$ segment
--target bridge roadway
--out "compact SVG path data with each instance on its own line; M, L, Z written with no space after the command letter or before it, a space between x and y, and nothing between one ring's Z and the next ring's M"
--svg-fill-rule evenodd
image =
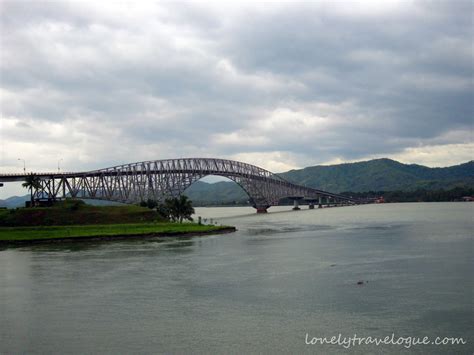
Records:
M54 199L69 196L80 198L98 199L129 203L136 203L150 198L158 200L179 195L194 182L208 175L214 175L226 177L236 182L248 195L253 206L260 212L266 212L268 207L278 205L283 198L288 198L295 201L295 209L298 209L298 201L305 199L311 202L334 204L354 204L358 202L350 197L299 185L290 182L278 175L253 165L231 160L207 158L183 158L140 162L91 171L81 172L53 172L23 174L0 174L0 183L5 182L24 181L32 174L38 179L39 186L33 190L34 199Z

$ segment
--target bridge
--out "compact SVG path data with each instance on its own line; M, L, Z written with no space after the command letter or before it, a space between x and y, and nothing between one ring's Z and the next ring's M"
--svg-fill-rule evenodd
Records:
M355 204L355 200L349 197L299 185L290 182L278 175L254 165L231 160L207 158L182 158L173 159L148 161L126 164L103 169L80 172L33 173L38 179L39 185L33 189L33 198L37 200L64 198L68 196L75 198L105 200L126 203L137 203L151 199L161 201L168 197L175 197L181 195L191 185L198 180L209 175L223 176L234 181L248 194L251 204L259 212L266 212L270 206L278 205L283 198L294 200L294 208L298 209L299 200L308 200L310 208L314 208L314 203L323 204ZM30 174L0 174L0 182L25 181Z

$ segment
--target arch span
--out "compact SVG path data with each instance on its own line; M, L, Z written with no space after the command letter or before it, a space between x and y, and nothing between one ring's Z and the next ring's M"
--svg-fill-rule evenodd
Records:
M36 173L40 180L40 187L34 192L37 199L42 197L55 198L69 195L73 197L107 200L128 203L135 203L149 199L162 200L167 197L179 196L194 182L208 175L214 175L226 177L236 182L248 194L253 206L259 210L266 210L269 206L277 205L280 199L287 197L297 199L305 198L315 200L323 197L337 201L353 202L351 198L336 194L291 183L278 175L254 165L226 159L202 158L181 158L138 162L85 172L47 173ZM26 175L5 175L0 175L0 182L25 180Z

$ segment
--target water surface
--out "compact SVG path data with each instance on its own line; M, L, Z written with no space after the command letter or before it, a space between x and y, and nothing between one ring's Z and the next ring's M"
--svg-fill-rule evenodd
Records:
M252 208L197 208L197 215L237 227L237 233L183 239L57 244L5 249L0 251L0 353L269 353L324 353L397 354L404 350L401 346L356 346L348 350L336 345L305 345L305 337L329 337L334 335L382 337L393 334L405 337L463 337L469 344L461 346L413 346L410 353L472 353L473 311L472 243L473 203L417 203L356 206L352 207L291 211L289 207L272 207L269 214L257 215Z

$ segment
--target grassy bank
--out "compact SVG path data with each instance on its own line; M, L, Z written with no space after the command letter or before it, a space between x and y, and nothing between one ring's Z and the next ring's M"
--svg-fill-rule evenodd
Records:
M67 200L50 207L21 208L13 209L4 209L0 210L0 227L39 226L87 225L96 224L115 224L138 223L150 223L158 221L163 221L156 211L146 208L134 205L114 206L96 206L86 205L83 201L73 200Z
M20 242L67 240L108 239L116 239L165 236L182 235L210 234L220 232L228 232L236 230L232 227L206 225L202 225L191 223L146 223L124 224L88 225L52 226L24 227L0 227L0 244Z

